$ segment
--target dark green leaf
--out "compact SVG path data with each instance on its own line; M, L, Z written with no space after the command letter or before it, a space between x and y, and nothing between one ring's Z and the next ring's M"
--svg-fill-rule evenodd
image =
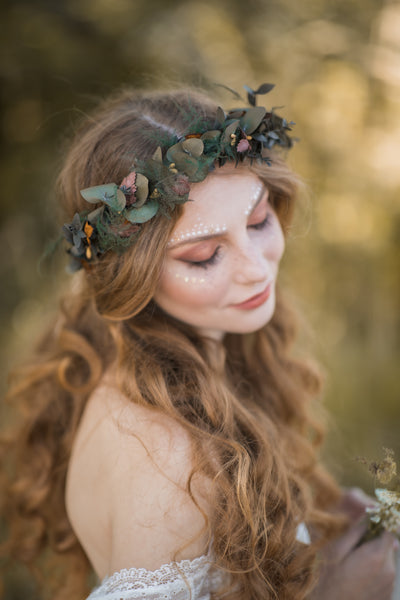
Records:
M217 108L216 117L217 121L221 124L223 124L226 118L226 116L224 110L220 107Z
M251 134L254 130L255 131L265 116L266 110L264 107L254 107L247 110L246 114L240 119L240 126L247 134Z
M236 131L239 126L239 120L235 120L226 128L222 135L222 142L225 143L229 142L230 144L231 138L231 134L236 132Z
M275 86L275 84L265 83L263 84L261 84L257 90L252 93L257 94L263 95L269 93Z

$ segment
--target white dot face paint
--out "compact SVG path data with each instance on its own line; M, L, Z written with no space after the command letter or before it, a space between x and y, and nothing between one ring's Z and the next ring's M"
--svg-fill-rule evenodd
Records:
M268 191L257 176L244 167L227 164L213 172L203 181L191 185L190 198L194 201L185 204L183 214L177 223L170 240L155 300L163 310L174 317L191 325L205 335L220 339L226 332L243 333L254 331L264 326L272 317L275 306L275 284L280 260L284 250L284 238L278 219L268 200Z
M168 241L168 246L172 246L177 243L184 241L189 241L198 237L216 233L225 232L227 228L225 223L221 225L216 225L212 224L206 227L201 221L200 223L195 223L191 230L185 230L174 236Z
M259 181L254 183L253 183L251 187L251 196L250 201L246 209L244 214L246 216L250 215L263 189L263 184Z
M183 280L185 284L186 283L197 284L201 284L205 283L205 278L203 277L198 277L194 276L194 277L183 276L179 273L175 271L174 277L177 279Z

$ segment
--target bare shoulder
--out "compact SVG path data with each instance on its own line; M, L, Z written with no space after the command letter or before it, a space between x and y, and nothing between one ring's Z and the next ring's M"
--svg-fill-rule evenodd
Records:
M206 551L205 518L209 510L208 502L211 484L200 477L194 477L192 491L195 503L187 493L187 481L193 467L192 444L187 431L174 420L153 409L132 403L110 385L101 385L91 397L85 410L74 444L68 475L66 502L69 516L79 538L100 577L121 568L138 567L154 569L177 558L193 558Z

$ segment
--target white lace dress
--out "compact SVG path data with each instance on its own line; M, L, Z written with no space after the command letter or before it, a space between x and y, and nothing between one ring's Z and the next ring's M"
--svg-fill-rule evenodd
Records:
M104 579L98 588L91 593L87 600L135 600L139 599L152 600L172 599L177 600L209 600L211 592L216 591L222 587L225 575L221 572L216 571L209 557L204 555L193 560L185 560L175 563L165 564L153 572L142 568L123 569Z
M183 600L209 600L211 593L220 590L225 582L227 575L220 570L216 569L213 563L211 554L201 556L193 560L183 560L179 562L166 564L153 571L149 571L143 568L123 569L104 579L98 587L92 591L87 600L162 600L166 599ZM306 544L310 543L309 533L305 525L301 523L298 528L297 539Z

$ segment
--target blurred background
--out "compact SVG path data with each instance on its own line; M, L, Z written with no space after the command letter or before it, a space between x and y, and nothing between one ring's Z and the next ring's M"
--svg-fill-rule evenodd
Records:
M262 82L274 82L278 86L259 103L279 107L279 114L296 122L295 135L302 141L292 150L288 161L304 180L308 188L287 246L282 278L310 327L307 339L326 373L325 403L332 417L324 457L344 485L360 485L371 494L374 485L364 467L353 460L357 455L379 460L384 445L400 456L400 318L400 3L387 0L208 0L25 0L3 0L0 11L1 199L0 255L1 259L1 385L4 390L8 368L27 355L29 348L56 307L60 291L71 285L71 276L64 274L65 256L61 248L56 256L39 266L42 254L59 233L52 202L52 188L61 162L64 142L83 113L89 112L99 99L125 84L153 88L172 82L202 85L214 92L213 83L221 83L242 92L243 83L255 88ZM223 107L238 104L228 93L214 88ZM16 586L10 598L31 597Z

